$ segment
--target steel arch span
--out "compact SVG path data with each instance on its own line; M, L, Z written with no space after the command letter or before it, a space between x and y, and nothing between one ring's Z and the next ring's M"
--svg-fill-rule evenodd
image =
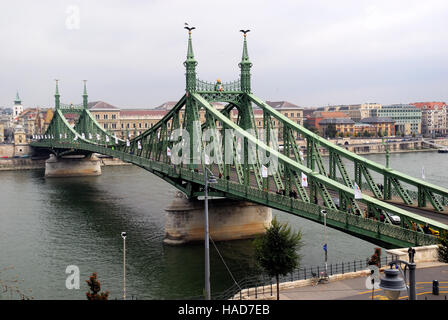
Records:
M45 134L37 136L31 146L46 149L59 156L71 153L98 153L118 158L146 169L191 197L202 196L204 187L204 171L206 167L216 175L217 183L210 186L212 193L224 197L249 201L277 209L323 224L322 209L327 210L326 225L389 248L431 244L438 242L436 234L448 229L448 225L422 216L389 203L393 194L397 195L404 205L411 205L416 199L418 207L425 207L429 201L436 212L445 211L445 200L448 196L448 190L383 166L348 151L315 134L284 116L251 92L251 63L248 55L246 33L244 37L242 59L239 64L240 76L238 80L226 83L218 81L214 83L199 80L196 75L197 62L194 56L191 35L189 31L187 58L184 64L186 71L186 91L173 108L155 125L141 134L132 138L120 139L100 126L87 108L87 91L84 83L83 104L79 106L61 105L58 84L56 83L55 114ZM254 117L253 105L263 111L264 138L259 137ZM268 155L276 161L275 170L269 170L268 176L264 172L267 168L260 155ZM79 113L79 118L74 127L70 126L64 115L67 111ZM384 183L384 193L379 189L371 171L381 176ZM345 164L348 160L354 164L354 177L350 177ZM306 153L302 152L297 143L298 137L306 140ZM218 111L210 102L224 102L228 105ZM213 150L211 155L215 161L203 161L207 150ZM355 184L363 189L361 198L356 197ZM427 224L434 234L426 234L422 229ZM206 131L216 133L209 139L204 139ZM322 154L323 148L329 155L327 164ZM283 149L279 151L277 138L283 141ZM174 163L174 156L180 156L182 162ZM399 226L393 219L394 215L400 217ZM416 189L415 196L406 186ZM334 200L335 194L339 200L339 205ZM302 181L304 176L307 180L306 185ZM201 112L206 116L201 120Z

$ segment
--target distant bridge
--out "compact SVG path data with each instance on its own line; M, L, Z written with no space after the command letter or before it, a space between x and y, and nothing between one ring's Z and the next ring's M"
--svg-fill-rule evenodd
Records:
M422 143L428 144L429 145L437 149L447 150L448 152L448 147L446 146L440 145L433 142L427 141L423 139L422 138Z

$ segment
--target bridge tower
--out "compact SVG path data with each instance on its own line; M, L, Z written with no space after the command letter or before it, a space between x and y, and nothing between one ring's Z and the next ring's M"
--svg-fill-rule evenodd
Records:
M189 33L187 55L184 65L186 69L186 95L184 128L188 131L190 138L189 158L190 162L189 169L202 169L203 162L202 155L202 131L200 119L200 107L192 95L198 93L208 101L224 101L231 96L235 106L238 110L239 116L239 125L246 130L252 130L256 135L256 126L253 114L252 105L246 95L251 92L250 77L250 71L252 64L249 59L247 47L246 32L244 38L242 59L239 65L241 71L239 84L238 88L230 88L219 81L215 84L201 81L197 79L196 70L197 62L194 57L191 34L194 28L186 27ZM210 200L210 234L214 240L229 240L249 238L265 232L265 228L270 225L272 217L272 210L267 207L243 201L226 199L216 199ZM166 208L165 243L170 244L180 244L204 239L204 201L195 199L193 195L201 192L201 188L196 185L188 184L187 188L187 197L179 192L170 205ZM251 170L248 159L249 149L247 139L244 139L244 180L249 182ZM209 118L206 112L206 122L213 127L214 123L207 120ZM226 177L229 168L223 170Z
M45 176L50 177L84 176L94 176L101 175L101 161L91 153L86 153L79 155L71 155L63 156L51 154L49 158L45 163ZM56 80L55 97L55 115L61 112L60 97L58 82L60 80ZM84 109L87 110L87 101L86 80L84 80L83 105ZM62 132L62 124L58 129Z

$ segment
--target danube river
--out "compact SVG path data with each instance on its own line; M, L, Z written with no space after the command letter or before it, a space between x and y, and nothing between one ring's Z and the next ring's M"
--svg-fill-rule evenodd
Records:
M103 175L96 177L45 179L43 170L0 172L0 279L3 285L0 299L17 299L19 295L3 291L6 285L34 299L85 299L86 281L92 272L97 272L103 290L108 290L112 299L120 299L122 295L123 256L121 232L126 231L128 235L126 242L127 273L126 280L128 298L149 299L181 299L201 296L203 292L204 275L204 252L202 243L179 246L164 245L164 208L169 205L175 192L173 187L150 173L134 166L119 166L115 167L103 167ZM426 179L439 185L448 186L448 155L432 152L391 154L390 166L417 177L421 177L421 166L425 166ZM302 266L312 266L323 263L323 226L276 210L272 212L283 222L289 222L293 229L302 231L304 244L300 252ZM328 258L330 263L344 262L367 258L374 252L375 245L335 230L328 228ZM218 248L235 277L239 279L257 273L252 257L253 247L251 240L218 243ZM234 283L211 243L211 292L223 291ZM73 264L79 267L81 281L79 290L66 290L66 267ZM385 155L367 155L370 160L385 163Z

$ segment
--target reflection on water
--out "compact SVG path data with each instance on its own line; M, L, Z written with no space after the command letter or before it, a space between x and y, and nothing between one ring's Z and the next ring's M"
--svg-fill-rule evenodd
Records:
M92 272L97 272L104 290L109 290L112 298L122 298L122 240L119 233L126 231L128 235L126 242L127 254L127 297L136 296L140 299L177 299L202 296L204 279L204 254L202 242L180 246L168 246L163 244L164 230L164 208L170 203L175 191L173 187L152 174L134 166L117 167L104 167L102 176L94 177L44 179L42 170L0 172L0 270L8 266L15 268L0 272L0 279L24 279L19 284L20 289L39 299L84 299L87 286L84 282ZM400 170L419 177L424 164L427 180L446 186L447 170L447 155L434 153L391 154L391 166L399 166ZM313 222L274 210L280 221L290 223L294 230L301 230L305 244L301 251L301 264L309 266L323 263L323 227ZM375 245L332 229L328 229L328 257L330 263L366 258L373 253ZM253 260L253 246L251 240L216 243L234 276L238 279L258 273ZM234 283L214 247L210 243L212 292L223 291ZM67 265L78 265L81 273L81 290L67 290L65 286ZM382 162L385 155L369 155L370 160ZM10 298L3 294L2 299Z

